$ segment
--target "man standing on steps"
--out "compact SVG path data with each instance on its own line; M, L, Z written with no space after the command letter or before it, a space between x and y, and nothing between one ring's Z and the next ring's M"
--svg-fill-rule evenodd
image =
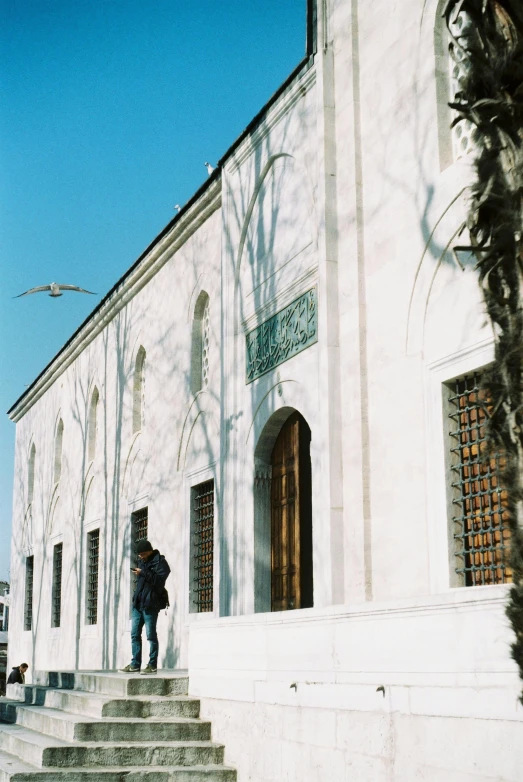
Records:
M131 631L132 651L132 660L130 664L121 670L127 673L140 673L142 658L142 630L145 624L147 638L150 644L149 663L141 674L156 674L159 647L156 628L159 611L169 605L165 582L170 572L170 568L165 558L158 550L154 549L148 540L142 540L137 543L136 552L141 561L140 567L130 568L137 580L132 602L132 627Z

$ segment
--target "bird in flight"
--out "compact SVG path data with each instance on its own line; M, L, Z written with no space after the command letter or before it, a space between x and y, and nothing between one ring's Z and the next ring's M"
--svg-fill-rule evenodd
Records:
M19 295L14 297L15 298L42 291L50 291L49 295L52 297L58 297L63 295L60 291L75 291L95 295L94 293L73 285L58 284L58 283L53 282L48 285L40 286L32 288Z

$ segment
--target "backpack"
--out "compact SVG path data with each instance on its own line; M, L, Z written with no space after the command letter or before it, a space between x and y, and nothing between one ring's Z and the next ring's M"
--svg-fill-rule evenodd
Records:
M161 592L158 593L158 601L159 609L161 610L165 609L170 606L169 597L167 589L164 587Z

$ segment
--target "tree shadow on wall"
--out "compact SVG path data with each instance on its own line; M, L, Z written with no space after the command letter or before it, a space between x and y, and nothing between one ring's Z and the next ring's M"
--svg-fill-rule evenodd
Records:
M164 504L174 519L152 519L151 532L168 526L174 561L170 561L172 572L185 573L184 562L190 547L179 542L186 539L191 520L181 517L178 501L185 489L189 465L186 460L194 427L184 435L190 409L195 410L201 437L199 460L213 466L216 491L220 584L215 586L215 607L221 615L241 612L245 581L254 570L252 546L246 547L246 530L253 527L253 519L237 516L245 492L252 491L254 476L242 475L246 437L251 422L243 406L246 392L251 415L262 393L280 405L273 372L246 389L241 373L230 372L244 362L245 325L271 309L279 289L278 273L288 274L287 281L293 285L292 258L276 257L279 237L297 234L290 210L280 208L285 198L287 167L295 165L296 132L306 134L309 115L299 101L278 121L276 140L270 112L252 132L253 149L248 164L248 173L235 188L220 230L225 229L225 258L215 271L217 292L222 274L233 281L233 312L228 312L220 299L211 300L211 345L218 359L207 387L194 394L191 384L191 343L192 313L188 311L193 292L198 288L205 265L207 239L197 230L167 263L177 264L175 271L187 303L186 330L177 317L152 317L153 313L177 311L180 292L157 287L149 310L132 298L64 373L72 409L64 412L63 468L59 484L60 513L55 522L63 525L63 638L70 630L75 642L68 647L68 664L76 669L85 664L87 583L89 578L87 532L100 528L100 548L96 626L101 650L99 662L103 669L115 668L129 609L128 573L130 545L129 498L124 481L130 454L139 450L142 455L135 483L152 497L170 498ZM34 504L27 522L30 538L14 536L13 552L18 561L18 583L12 584L19 612L23 615L24 559L29 547L35 553L32 669L37 663L37 638L45 635L48 612L42 601L47 600L51 543L49 537L53 491L50 459L38 462ZM174 668L180 660L180 646L187 606L183 605L184 588L179 580L168 588L172 598L163 664ZM139 434L131 431L134 355L141 340L146 352L145 425ZM25 495L26 469L25 456L18 453L16 479L19 499ZM94 387L98 392L94 453L89 452L93 441L91 408ZM52 416L48 417L40 451L50 450ZM13 529L22 529L25 511L18 502ZM233 519L225 515L225 505L235 508ZM314 209L314 188L310 185L310 210ZM232 351L226 330L233 324ZM283 251L292 256L293 245ZM283 175L275 175L281 163ZM221 233L214 239L221 246Z
M306 277L318 262L316 253L318 216L313 176L310 169L315 131L312 126L314 114L304 89L297 101L291 102L276 122L274 114L296 85L294 81L242 144L252 146L248 153L240 146L238 153L242 158L238 168L232 163L226 167L223 184L224 276L222 284L229 291L230 305L223 313L222 336L224 347L222 352L221 413L222 450L228 457L221 464L221 486L227 497L227 506L233 509L232 518L221 518L221 534L222 541L221 571L228 574L229 582L221 584L221 613L228 615L245 611L244 595L256 580L255 572L268 564L255 561L264 554L253 545L254 518L251 514L254 500L255 474L245 470L245 464L254 464L254 454L245 452L248 436L262 400L274 411L284 404L279 394L278 366L246 386L246 334L269 318L278 308L278 296L284 291L296 290L295 297L311 286ZM282 371L291 371L283 365Z

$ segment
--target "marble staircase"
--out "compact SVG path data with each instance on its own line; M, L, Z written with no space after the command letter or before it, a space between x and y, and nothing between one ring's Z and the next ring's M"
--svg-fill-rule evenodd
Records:
M236 770L223 765L224 747L211 740L211 724L199 718L199 700L188 696L188 678L185 672L160 672L153 676L107 672L74 671L36 674L34 684L9 686L6 698L0 698L0 782L172 782L236 782Z

